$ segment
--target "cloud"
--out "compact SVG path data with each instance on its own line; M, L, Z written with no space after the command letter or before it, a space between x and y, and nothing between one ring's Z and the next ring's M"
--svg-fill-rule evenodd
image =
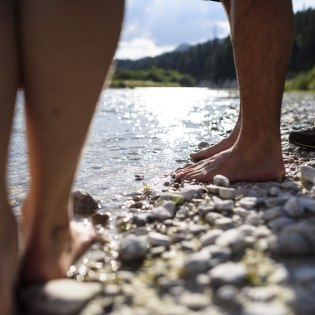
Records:
M129 41L120 41L118 49L115 58L120 59L138 59L147 56L153 57L163 53L171 51L175 49L176 45L171 45L157 46L155 42L148 38L136 38Z

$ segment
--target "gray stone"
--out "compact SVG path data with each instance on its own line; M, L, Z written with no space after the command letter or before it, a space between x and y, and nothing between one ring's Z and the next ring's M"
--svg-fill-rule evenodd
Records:
M219 261L220 263L225 262L232 257L232 252L230 248L228 247L221 247L217 245L210 245L208 246L203 248L203 250L208 252L212 258Z
M236 214L243 218L247 217L247 216L250 212L247 210L241 207L235 207L233 210L235 214Z
M280 187L284 189L293 190L297 190L299 189L298 184L293 181L284 181L284 182L280 184Z
M188 201L195 197L196 196L200 196L204 191L205 193L205 189L203 186L195 185L186 185L180 190L180 194L182 195L184 199Z
M198 207L198 211L199 215L203 218L208 213L214 211L215 208L213 204L208 204L210 205L199 205Z
M282 192L280 188L279 190L279 187L271 187L268 192L269 194L269 195L273 196L277 196Z
M74 214L83 215L90 215L94 213L99 209L99 205L97 201L88 193L82 190L78 190L71 193L72 202L73 204L73 208Z
M264 201L265 205L269 208L275 207L278 206L283 206L286 202L288 198L280 197L271 197L269 198L265 198Z
M245 224L241 226L237 229L245 236L252 236L254 235L257 228L252 225Z
M168 201L164 201L162 205L153 209L152 211L152 215L158 220L162 221L173 218L175 214L175 204L172 202Z
M121 261L126 262L127 262L144 259L146 255L148 252L147 242L145 236L138 236L131 234L129 234L120 241L119 248L119 257Z
M275 288L271 287L250 287L245 290L245 293L248 298L253 301L260 302L268 302L272 300L276 297L277 294Z
M247 282L246 281L247 277L247 272L245 264L239 263L228 262L219 265L215 267L211 270L209 274L210 274L212 281L213 284L219 286L227 284L238 285L242 285Z
M54 280L42 285L34 285L22 290L19 294L19 299L21 300L21 304L27 309L29 314L36 315L71 315L78 314L80 311L89 301L102 292L102 286L98 283L83 283L68 279L62 279L60 280Z
M224 187L220 187L219 192L219 196L224 199L234 199L236 197L237 193L236 189L232 188Z
M299 200L300 204L307 210L312 213L315 213L315 200L311 198L305 197L300 197Z
M292 197L285 203L283 208L286 214L291 217L296 217L300 216L304 214L304 208L297 197Z
M203 250L196 253L194 253L186 257L185 262L184 260L183 270L186 275L194 275L205 272L210 268L210 259L211 257L208 251Z
M258 200L256 197L246 197L242 198L239 202L239 206L248 210L250 209L254 209L257 204Z
M272 220L279 217L284 216L284 212L282 206L277 206L272 208L271 208L263 212L262 217L264 219L268 221Z
M239 290L236 286L227 284L228 285L222 285L216 292L216 299L217 299L219 303L226 305L233 306L238 306L240 303L238 296L239 294Z
M234 204L233 200L223 200L215 196L213 198L215 209L219 210L220 211L231 211L233 209L234 205Z
M218 175L214 176L213 180L213 184L217 186L227 187L230 186L230 182L228 178L222 175Z
M265 314L271 315L286 315L290 314L288 309L286 308L284 304L277 303L273 303L253 302L249 302L244 305L243 315L267 315Z
M218 237L222 235L223 231L219 229L215 229L208 231L206 234L202 235L200 239L203 248L204 247L209 245L213 245Z
M153 246L162 246L169 247L171 243L171 240L169 236L159 233L152 231L148 233L148 240L152 247Z
M234 227L233 222L233 220L231 218L223 217L221 218L220 218L216 220L215 221L215 226L219 229L223 230L227 230L232 228Z
M133 218L133 223L139 227L144 226L147 224L148 220L149 214L145 213L140 213L136 214Z
M273 230L276 231L280 231L283 227L287 225L294 224L295 222L295 221L287 217L283 216L284 217L279 217L268 222L268 226Z
M315 168L308 166L301 166L300 171L301 172L300 177L302 182L305 182L314 183L315 173Z
M187 308L192 310L195 311L199 311L205 308L210 305L211 299L207 296L202 294L196 293L184 293L181 297L181 304L186 306Z
M304 284L310 282L314 282L315 280L315 266L303 265L305 266L299 266L294 269L294 276L297 281Z
M242 253L245 248L245 240L243 235L239 230L235 229L230 229L232 230L225 231L222 235L218 237L216 241L216 245L223 247L229 247L235 254L239 254Z
M247 217L245 221L245 223L250 225L257 226L260 224L261 224L261 219L259 215L257 213L253 212L251 213L247 216Z
M219 186L213 185L212 184L207 186L206 187L210 193L217 194L219 194L219 189L221 188Z
M206 214L205 218L206 222L208 222L210 224L215 224L216 220L217 220L224 217L224 216L218 213L214 212L209 212L211 213Z

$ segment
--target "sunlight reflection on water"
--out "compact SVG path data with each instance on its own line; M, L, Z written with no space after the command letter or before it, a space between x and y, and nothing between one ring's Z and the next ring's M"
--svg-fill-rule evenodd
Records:
M81 188L89 192L96 197L103 200L106 207L119 207L124 200L122 195L134 192L142 187L143 182L135 181L135 174L144 174L145 182L154 185L163 181L163 176L168 174L181 165L175 160L188 158L189 152L195 149L200 141L217 141L221 135L236 122L239 100L236 92L219 91L202 88L137 88L132 90L124 89L110 89L102 93L97 111L91 127L90 136L86 146L75 183L75 188ZM11 143L9 173L10 191L13 200L20 199L19 195L25 193L28 185L28 177L25 154L23 112L21 95L19 98L14 127L14 135Z

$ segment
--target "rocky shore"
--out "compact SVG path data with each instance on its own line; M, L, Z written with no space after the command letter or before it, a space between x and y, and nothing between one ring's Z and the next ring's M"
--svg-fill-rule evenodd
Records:
M288 135L290 130L315 121L315 94L310 94L301 100L297 97L295 102L284 102L282 120L283 153L288 177L282 182L250 183L230 183L228 179L219 174L210 185L193 182L179 182L170 176L164 180L163 189L157 190L145 184L142 191L131 194L130 199L119 212L105 212L89 195L78 192L74 195L75 201L75 211L78 217L92 220L98 232L99 240L68 272L68 279L52 281L45 285L26 289L19 294L20 315L34 314L127 315L184 315L189 314L230 315L315 315L315 152L306 151L288 144Z

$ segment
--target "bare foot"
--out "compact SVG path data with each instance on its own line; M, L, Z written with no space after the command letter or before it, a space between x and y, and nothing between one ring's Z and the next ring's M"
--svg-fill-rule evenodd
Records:
M238 137L240 129L240 119L239 119L233 130L229 135L228 137L222 140L218 143L212 146L198 152L192 152L190 155L191 160L195 162L197 162L211 157L215 155L232 147L236 141Z
M238 148L236 144L233 147L214 156L206 159L188 167L180 170L176 172L176 178L183 180L192 180L194 179L203 182L211 182L214 176L218 174L224 175L232 181L263 181L276 180L284 177L285 173L284 166L281 154L281 151L274 153L276 154L260 153L266 151L255 150L253 155L248 153L248 150Z
M15 220L11 214L9 219L1 217L0 228L0 299L1 315L11 315L13 312L13 301L12 301L15 282L17 274L18 264L18 249L17 232L17 228Z
M88 248L94 241L96 236L95 231L91 223L70 222L70 225L57 227L48 233L44 229L40 235L33 235L27 248L22 263L21 279L24 284L42 283L51 280L65 277L69 268Z

